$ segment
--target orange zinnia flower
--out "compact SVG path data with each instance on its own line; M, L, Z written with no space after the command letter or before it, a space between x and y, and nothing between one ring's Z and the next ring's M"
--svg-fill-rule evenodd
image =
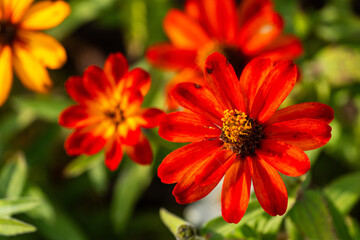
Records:
M91 66L86 69L82 77L72 77L68 79L65 85L67 92L78 104L65 109L61 114L59 118L60 125L76 130L66 139L65 148L69 155L94 154L104 148L106 157L105 163L110 170L114 170L118 167L123 155L124 149L132 160L140 164L150 164L152 161L152 151L149 143L141 131L141 127L146 128L152 128L157 126L164 113L160 110L153 108L141 109L140 107L150 87L150 77L148 73L139 68L128 71L128 63L122 54L118 53L109 56L104 65L104 70L95 66Z
M243 0L237 9L235 0L188 0L185 4L185 10L181 11L176 9L171 10L166 16L163 24L165 32L171 43L161 43L151 47L148 50L146 56L150 63L160 68L179 71L185 68L198 69L200 65L200 71L194 71L193 75L199 74L203 67L206 57L215 52L219 52L226 56L229 61L233 65L238 76L246 64L254 57L265 57L270 58L276 61L297 58L302 52L302 47L299 39L291 35L283 34L283 21L281 16L274 11L272 1L270 0ZM175 82L182 78L187 78L188 73L179 72L181 76L176 77ZM173 104L170 100L168 108L173 108Z
M0 0L0 106L4 103L9 94L13 78L12 69L13 67L18 77L27 88L40 93L44 93L48 92L52 85L52 83L46 68L55 69L59 68L66 62L66 52L59 42L52 37L38 31L52 28L61 23L70 14L70 7L65 1L40 1L31 5L34 0Z
M176 183L173 193L178 203L184 204L196 201L208 195L225 175L222 190L222 215L227 222L236 223L240 221L246 210L249 201L251 180L258 200L263 209L272 216L284 214L287 208L287 191L278 171L289 176L299 176L306 173L310 168L310 162L304 151L319 148L328 142L331 136L331 128L328 124L333 120L333 109L325 104L312 102L298 104L278 110L277 109L292 89L297 79L296 66L289 60L276 63L269 59L255 58L244 68L239 82L233 68L222 54L214 53L207 58L205 65L205 80L208 87L192 83L180 83L171 92L172 96L182 106L190 111L169 113L160 123L159 135L167 140L175 142L193 142L169 154L159 166L158 173L163 183Z

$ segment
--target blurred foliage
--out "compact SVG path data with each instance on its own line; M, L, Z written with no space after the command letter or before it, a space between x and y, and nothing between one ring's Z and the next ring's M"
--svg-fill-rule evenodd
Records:
M0 236L17 235L15 239L48 239L52 240L119 239L226 239L360 239L360 110L360 4L355 0L275 0L276 9L284 16L286 32L298 35L303 41L305 53L298 61L301 78L284 105L312 101L322 102L332 106L335 111L335 119L331 125L333 129L331 142L321 149L307 152L312 162L312 171L301 178L284 178L289 194L289 208L284 216L272 217L265 214L253 195L245 215L239 224L228 224L220 217L210 220L196 229L191 223L191 219L185 221L175 215L181 215L184 207L177 205L171 193L172 186L161 184L156 175L157 166L166 155L180 145L163 141L154 130L144 132L151 139L155 160L152 166L146 167L135 165L125 156L118 171L110 172L104 166L102 152L93 156L80 156L72 159L63 151L63 142L69 131L58 126L58 114L71 103L64 90L64 82L70 75L80 75L88 64L102 65L109 52L121 51L128 57L132 68L140 66L150 72L152 79L152 87L143 105L164 108L164 85L173 75L153 68L144 60L144 52L149 45L166 40L162 27L162 19L170 8L181 8L184 1L160 0L69 0L73 12L64 23L47 32L61 41L68 51L69 59L63 69L50 72L56 86L50 95L42 96L30 93L15 81L10 99L0 110ZM163 209L158 212L162 206L175 214Z

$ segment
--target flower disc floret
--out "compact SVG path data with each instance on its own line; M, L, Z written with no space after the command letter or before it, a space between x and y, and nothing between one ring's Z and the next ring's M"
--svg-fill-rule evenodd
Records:
M223 123L221 136L220 137L225 143L224 147L231 150L235 153L244 157L254 153L256 148L259 147L260 142L263 137L262 130L262 126L253 119L248 116L244 113L240 111L235 109L236 110L224 110L224 117L221 119Z
M10 45L15 40L16 34L16 27L12 24L10 22L1 20L0 23L0 44L3 45Z

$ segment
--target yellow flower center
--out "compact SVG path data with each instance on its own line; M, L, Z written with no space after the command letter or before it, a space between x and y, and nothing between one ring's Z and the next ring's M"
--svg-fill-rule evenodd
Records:
M235 110L224 110L224 116L222 119L223 124L221 138L225 142L224 146L232 151L237 154L243 156L247 156L255 152L255 148L259 147L260 142L263 137L262 130L262 126L253 119L249 117L244 113L235 109Z
M0 44L2 44L6 45L10 44L15 40L16 34L16 27L12 24L6 21L2 20L0 20Z
M123 110L120 108L120 104L117 104L114 109L105 111L104 113L106 117L110 118L110 120L114 122L115 126L117 126L126 120L125 119L125 118Z

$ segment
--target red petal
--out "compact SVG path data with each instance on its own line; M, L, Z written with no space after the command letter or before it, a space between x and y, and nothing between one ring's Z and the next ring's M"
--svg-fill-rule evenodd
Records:
M92 100L92 98L88 91L86 89L83 84L82 77L76 76L72 76L74 77L70 77L65 83L65 86L66 90L72 99L79 103L85 103L88 101Z
M193 19L186 15L182 12L176 9L171 9L168 13L165 18L164 23L164 30L167 35L171 41L175 46L180 48L198 50L196 49L206 44L210 40L207 34L204 30L200 24Z
M102 69L96 66L90 66L85 70L83 78L83 83L88 92L94 97L100 96L98 95L100 94L105 94L111 87L111 85L108 79Z
M257 53L264 48L281 34L283 27L283 22L281 16L269 8L264 8L255 16L248 21L244 25L239 32L237 42L237 44L242 50L246 55L252 55Z
M149 73L140 68L136 68L132 70L124 77L124 81L126 81L126 88L130 90L131 91L140 91L143 96L145 96L148 92L150 88L151 83L151 79Z
M325 122L320 120L314 119L309 119L305 118L303 119L298 119L287 121L275 123L266 127L264 130L265 137L270 140L281 141L295 146L303 150L311 150L316 149L326 144L330 140L331 136L331 127Z
M251 111L251 118L257 118L260 123L266 122L272 115L291 91L297 79L297 70L295 64L291 61L282 61L277 64L273 68L265 81L259 89L255 98Z
M205 87L192 83L179 83L171 92L171 96L182 106L206 118L220 126L222 126L221 118L223 117L223 112L226 108L218 105L222 103L219 103L211 91Z
M251 112L251 109L256 95L260 87L264 82L273 67L273 63L270 59L256 58L246 65L246 66L242 72L239 83L244 97L246 102L247 113Z
M272 1L270 0L242 0L240 4L238 13L240 26L244 25L244 24L259 13L262 9L267 8L273 9L272 8Z
M207 29L211 34L211 36L221 41L228 41L229 43L233 42L236 34L237 28L237 22L238 24L236 9L236 4L234 0L229 0L225 1L221 0L213 0L211 1L205 0L198 2L201 8L202 18L204 23L207 27Z
M175 110L179 108L179 106L176 102L176 101L171 98L170 92L176 85L182 82L190 82L195 83L199 85L205 86L205 84L206 84L204 79L203 74L198 71L194 70L196 69L185 68L178 73L168 82L166 86L167 100L167 104L168 110Z
M162 182L170 184L171 183L179 182L189 170L194 168L196 165L200 165L216 150L220 148L224 142L216 140L212 141L205 140L200 142L189 144L174 151L167 155L160 165L158 169L158 175Z
M60 114L59 119L59 124L65 127L69 128L73 128L83 126L84 121L90 117L85 106L81 105L75 105L77 106L72 106L67 108Z
M161 110L154 108L149 108L143 110L140 115L141 115L142 120L144 120L144 123L140 125L142 126L140 127L149 128L153 128L159 125L161 120L162 120L165 115L165 113Z
M306 118L313 119L317 119L325 122L326 123L330 123L334 118L334 113L333 109L329 106L325 104L314 102L309 102L305 103L302 103L290 106L279 110L274 113L271 117L264 125L269 125L274 123L293 120Z
M115 137L113 141L108 143L105 147L105 163L109 170L113 171L117 169L121 161L123 156L123 152L121 143L119 138Z
M270 58L274 61L277 61L289 59L294 59L300 56L303 52L303 48L300 39L295 36L289 35L281 35L267 46L258 56L261 57L265 57Z
M97 136L90 132L81 132L81 130L75 130L67 139L65 143L65 148L68 154L71 155L78 155L84 153L90 155L94 154L100 151L104 146L106 142L106 140L101 136Z
M300 176L306 173L311 168L309 159L305 153L301 149L283 142L268 140L263 140L261 144L261 148L257 149L256 154L277 170L282 173L289 176L295 177Z
M167 115L163 120L160 125L159 131L159 135L163 138L169 141L176 142L192 142L201 141L205 139L214 138L218 138L221 134L221 130L210 121L196 114L185 112L175 112Z
M126 133L125 136L122 132L120 135L121 142L126 145L132 146L137 144L139 140L141 134L141 130L140 127L138 127L134 129L130 129L128 128Z
M151 164L153 156L152 153L151 147L149 142L143 134L141 132L139 139L139 141L133 146L125 146L125 149L128 156L135 162L139 164L146 165Z
M238 84L238 80L235 72L232 66L222 54L218 53L214 53L206 59L205 68L205 77L207 84L214 94L218 101L222 101L225 106L229 109L237 109L244 112L245 108L242 96L240 94L240 89Z
M173 195L175 196L177 202L181 204L185 204L193 202L198 200L204 197L212 191L223 177L225 173L231 165L236 157L237 156L227 149L219 149L206 159L203 164L197 164L186 173L179 183L177 183L173 191Z
M253 171L253 176L252 176L255 193L258 200L263 209L271 216L282 215L286 212L287 206L287 191L285 186L280 176L275 169L268 164L263 160L255 156L254 156L252 161Z
M185 68L196 68L197 66L196 64L197 50L191 50L181 49L174 46L170 44L164 43L166 44L158 44L151 47L147 50L146 55L147 60L153 65L160 68L174 70L179 70Z
M112 81L115 86L128 71L128 63L126 59L123 54L119 53L113 53L108 56L104 65L104 71L108 79Z
M230 223L238 223L242 218L246 211L248 204L250 195L251 177L250 171L247 158L243 159L238 157L226 173L223 184L222 189L221 199L222 213L224 220Z
M199 20L201 17L202 13L201 9L199 5L199 1L197 0L187 0L185 3L185 4L184 8L187 15L196 20Z

